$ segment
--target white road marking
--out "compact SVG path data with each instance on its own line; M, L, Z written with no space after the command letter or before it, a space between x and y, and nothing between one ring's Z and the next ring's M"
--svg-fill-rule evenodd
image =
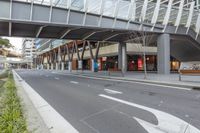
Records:
M185 117L188 118L189 118L189 115L186 114Z
M172 133L183 133L186 129L188 126L189 128L190 133L200 133L200 130L193 126L183 120L168 113L158 110L141 105L130 102L113 97L102 94L99 94L99 96L104 98L108 99L121 103L131 106L139 108L143 110L149 111L149 112L153 113L156 117L158 121L158 125L155 125L151 123L145 121L138 118L132 117L137 120L140 125L144 127L146 131L147 131L150 133L167 133L165 132ZM189 132L184 132L187 133Z
M59 80L59 78L57 77L53 77L57 80Z
M109 89L104 89L104 91L108 92L106 93L115 94L122 94L122 92Z
M80 83L75 81L70 81L70 83L76 84Z
M160 106L165 102L162 101L161 100L158 106Z
M49 128L50 132L51 133L79 133L68 121L55 110L52 106L37 93L32 87L23 80L20 83L23 88L32 102L34 106L37 110L47 126ZM13 69L13 73L15 77L15 75L21 79L21 78ZM17 80L14 81L18 82Z

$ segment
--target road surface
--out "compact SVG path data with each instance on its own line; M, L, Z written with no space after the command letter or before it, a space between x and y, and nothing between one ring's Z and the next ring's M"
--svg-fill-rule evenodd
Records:
M81 133L149 133L147 132L155 133L174 132L182 130L182 132L189 133L195 132L200 130L200 91L197 91L183 88L177 88L162 86L134 83L136 82L126 82L97 79L93 79L85 77L81 77L65 74L59 74L54 72L37 70L16 70L17 73L38 93L75 128Z

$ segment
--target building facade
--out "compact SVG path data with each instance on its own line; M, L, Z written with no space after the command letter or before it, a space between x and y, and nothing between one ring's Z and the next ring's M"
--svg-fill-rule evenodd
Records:
M94 71L95 66L94 61L96 61L97 71L119 71L121 70L119 66L120 58L120 43L102 42L98 43L92 41L90 45L83 41L70 41L63 43L60 40L60 44L56 41L58 43L55 47L51 46L54 43L47 43L42 45L38 48L39 54L38 59L41 60L37 63L42 64L44 69L68 70L89 70ZM154 45L144 47L142 44L136 43L126 43L126 58L124 62L126 64L125 71L144 71L144 51L146 55L145 57L147 66L146 65L147 71L152 71L157 72L157 47ZM171 55L170 60L170 66L171 72L176 72L179 68L179 61Z
M28 38L24 38L23 40L22 47L22 57L24 60L28 60L29 64L28 62L24 67L28 68L32 68L34 64L33 65L34 59L36 56L36 50L35 43L35 39Z

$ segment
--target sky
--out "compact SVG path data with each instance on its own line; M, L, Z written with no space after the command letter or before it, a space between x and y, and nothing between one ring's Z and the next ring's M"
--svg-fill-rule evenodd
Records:
M22 46L22 42L23 38L11 37L2 37L5 38L9 39L10 43L15 47L14 50L18 51L16 52L21 52Z

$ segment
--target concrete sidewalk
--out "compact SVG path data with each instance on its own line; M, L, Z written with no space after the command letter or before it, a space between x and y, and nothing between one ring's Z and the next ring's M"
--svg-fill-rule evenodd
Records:
M123 74L120 72L112 72L102 71L98 72L84 71L74 71L70 72L66 70L64 71L54 70L52 71L65 74L73 74L87 76L91 76L105 78L131 81L140 82L144 82L149 83L166 85L182 87L186 87L200 90L200 76L182 76L182 81L179 81L179 74L173 73L175 74L163 75L158 74L151 72L152 73L147 73L147 79L144 79L144 73L142 72L127 72L124 74Z

